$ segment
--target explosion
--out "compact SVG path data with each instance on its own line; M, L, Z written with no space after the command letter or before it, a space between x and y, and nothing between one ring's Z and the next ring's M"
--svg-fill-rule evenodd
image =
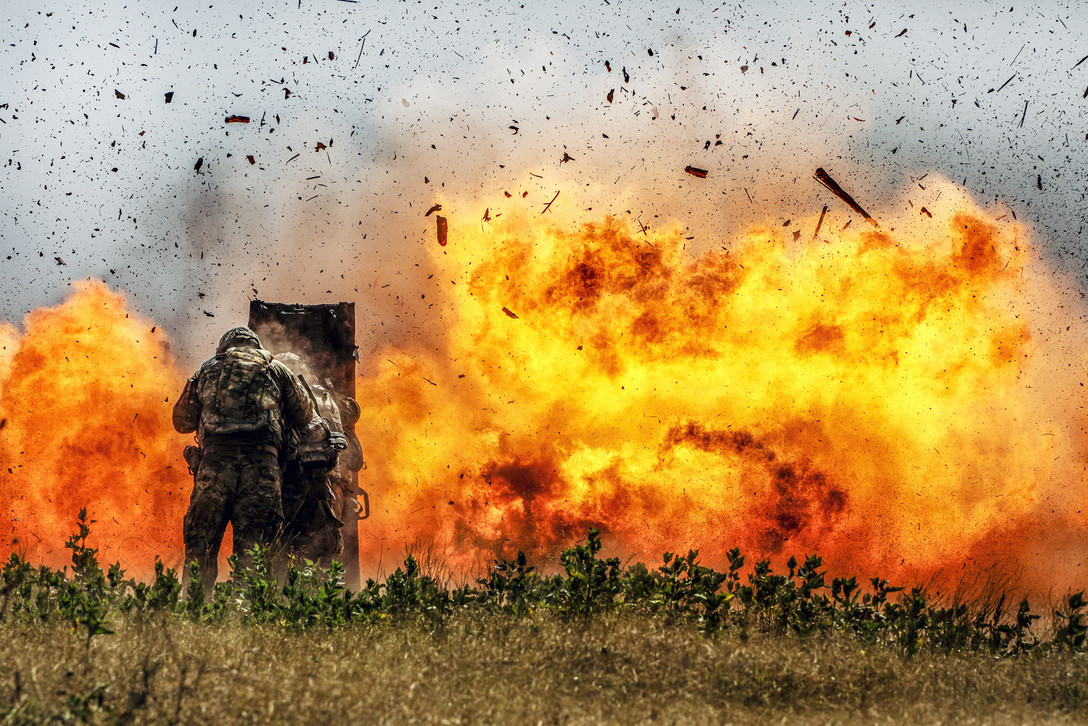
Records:
M574 228L511 212L489 223L450 217L448 246L432 245L435 275L449 282L443 303L444 341L368 351L358 382L359 434L369 466L360 481L371 493L374 515L360 527L365 572L421 547L463 571L519 549L544 562L596 526L617 555L653 561L664 551L698 547L706 564L721 566L733 546L752 556L820 553L834 572L918 579L959 570L995 572L1034 589L1075 585L1084 556L1084 428L1073 370L1083 362L1082 350L1060 350L1052 331L1075 324L1077 311L1032 250L1024 227L976 208L961 196L928 222L862 229L802 220L792 226L764 227L696 254L678 229L648 230L608 216ZM169 420L172 401L185 380L155 325L127 311L123 296L89 281L58 307L37 309L25 321L25 331L0 327L0 510L9 513L3 546L56 565L68 559L62 546L82 505L97 522L91 532L105 559L144 567L158 555L172 565L180 562L180 526L192 484Z
M171 426L172 397L180 391L185 378L176 369L161 329L128 311L124 298L99 282L83 282L62 306L36 309L24 320L25 332L21 334L10 325L0 329L0 513L9 520L0 522L0 552L18 551L34 562L60 566L71 562L63 543L76 529L76 514L83 507L94 522L88 545L99 548L102 561L118 561L136 571L148 571L156 556L176 567L181 561L181 520L186 509L192 480L181 456L182 441Z
M364 443L379 514L364 530L377 550L418 546L437 548L449 563L467 565L519 550L545 558L597 526L613 538L615 553L653 561L663 551L698 547L707 563L722 565L730 548L771 556L819 552L834 570L907 577L993 566L1043 587L1067 581L1085 553L1072 540L1085 530L1080 508L1084 437L1068 411L1058 411L1041 390L1063 372L1038 370L1035 331L1057 320L1032 319L1028 239L1019 224L1002 223L964 201L937 223L903 232L848 228L812 236L815 219L793 228L759 228L733 244L691 256L680 231L641 231L611 217L569 230L521 217L488 231L476 220L451 226L449 247L435 249L435 266L450 282L452 317L444 350L382 350L374 375L360 382Z

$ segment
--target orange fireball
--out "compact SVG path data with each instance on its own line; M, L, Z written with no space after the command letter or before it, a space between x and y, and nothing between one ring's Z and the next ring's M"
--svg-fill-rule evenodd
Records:
M111 291L101 282L78 283L72 296L58 307L37 309L26 318L23 334L8 325L0 335L0 549L19 551L34 561L59 566L70 563L70 552L64 548L65 539L76 530L76 515L85 506L94 522L89 545L99 548L102 561L118 561L138 572L147 572L158 555L171 566L180 563L180 527L192 482L180 453L181 444L171 425L171 399L183 384L161 332L151 322L129 312L122 295Z
M616 553L650 560L667 550L698 547L709 564L721 565L734 545L753 555L822 554L834 570L907 577L995 566L1033 586L1070 583L1085 555L1082 483L1084 441L1072 409L1042 389L1073 380L1054 364L1037 335L1064 317L1049 271L1034 259L1023 227L999 221L961 198L923 227L916 220L885 231L824 228L819 239L769 227L693 257L678 230L648 234L613 217L569 228L510 213L485 230L468 218L450 222L450 245L433 260L450 285L454 313L443 349L404 348L380 351L376 373L358 383L376 515L363 529L375 558L395 559L406 547L433 547L448 563L467 567L521 549L541 560L594 527L601 527Z
M373 516L360 527L364 562L373 574L422 546L454 568L470 569L521 549L542 563L597 526L616 555L654 561L663 551L699 548L707 564L721 566L734 545L752 556L823 555L833 572L911 579L966 573L1015 578L1031 589L1082 587L1088 552L1086 421L1082 404L1088 315L1074 287L1037 256L1022 225L985 212L948 184L941 202L901 220L880 214L884 230L850 228L832 215L758 229L695 254L679 230L648 231L613 218L548 226L516 208L496 210L486 227L473 214L449 218L448 246L427 245L438 277L447 281L443 340L371 351L357 386L362 413L358 429L369 466L360 483L370 491ZM176 566L181 557L180 526L192 484L169 419L173 399L184 383L159 330L127 309L123 295L88 281L60 306L35 310L20 329L0 325L0 516L0 547L55 565L69 560L63 546L81 506L96 520L91 542L104 556L145 572L157 555Z

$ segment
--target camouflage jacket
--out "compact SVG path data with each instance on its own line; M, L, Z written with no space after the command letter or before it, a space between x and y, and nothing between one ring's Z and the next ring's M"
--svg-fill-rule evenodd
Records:
M313 394L313 399L316 404L316 413L324 422L330 433L344 434L344 429L336 400L328 389L316 383L310 383L309 387ZM288 430L288 436L287 459L298 458L300 446L305 449L305 431L301 431L292 426ZM335 476L342 476L340 470L339 457L336 457L337 464L329 473Z
M239 346L230 348L208 360L188 381L173 410L173 425L179 433L195 432L202 443L207 435L249 435L265 433L277 448L284 447L286 426L308 433L324 429L306 393L288 368L274 359L268 351L256 347Z

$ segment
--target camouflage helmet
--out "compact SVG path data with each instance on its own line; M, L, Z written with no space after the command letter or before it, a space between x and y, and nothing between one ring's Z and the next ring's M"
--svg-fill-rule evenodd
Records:
M307 363L299 356L291 352L287 352L275 355L275 360L282 363L296 375L305 377L308 380L312 378L312 373Z
M244 326L240 326L228 330L222 337L219 342L216 353L221 354L231 347L245 346L252 347L260 349L262 347L259 338L255 332L249 328Z

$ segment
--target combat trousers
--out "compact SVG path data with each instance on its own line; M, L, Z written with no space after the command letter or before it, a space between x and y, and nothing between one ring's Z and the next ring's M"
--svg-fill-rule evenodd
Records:
M343 523L336 515L335 495L330 485L330 476L325 468L304 467L294 458L287 464L282 485L284 514L286 518L284 533L288 553L300 559L311 560L325 566L342 554L344 545L341 530Z
M275 541L283 520L281 494L282 476L276 448L269 444L218 444L206 448L196 475L191 501L184 520L183 534L186 563L197 561L206 594L210 594L218 573L218 554L227 523L231 523L233 531L233 551L238 554L240 567L248 564L248 550L258 544L267 547Z

